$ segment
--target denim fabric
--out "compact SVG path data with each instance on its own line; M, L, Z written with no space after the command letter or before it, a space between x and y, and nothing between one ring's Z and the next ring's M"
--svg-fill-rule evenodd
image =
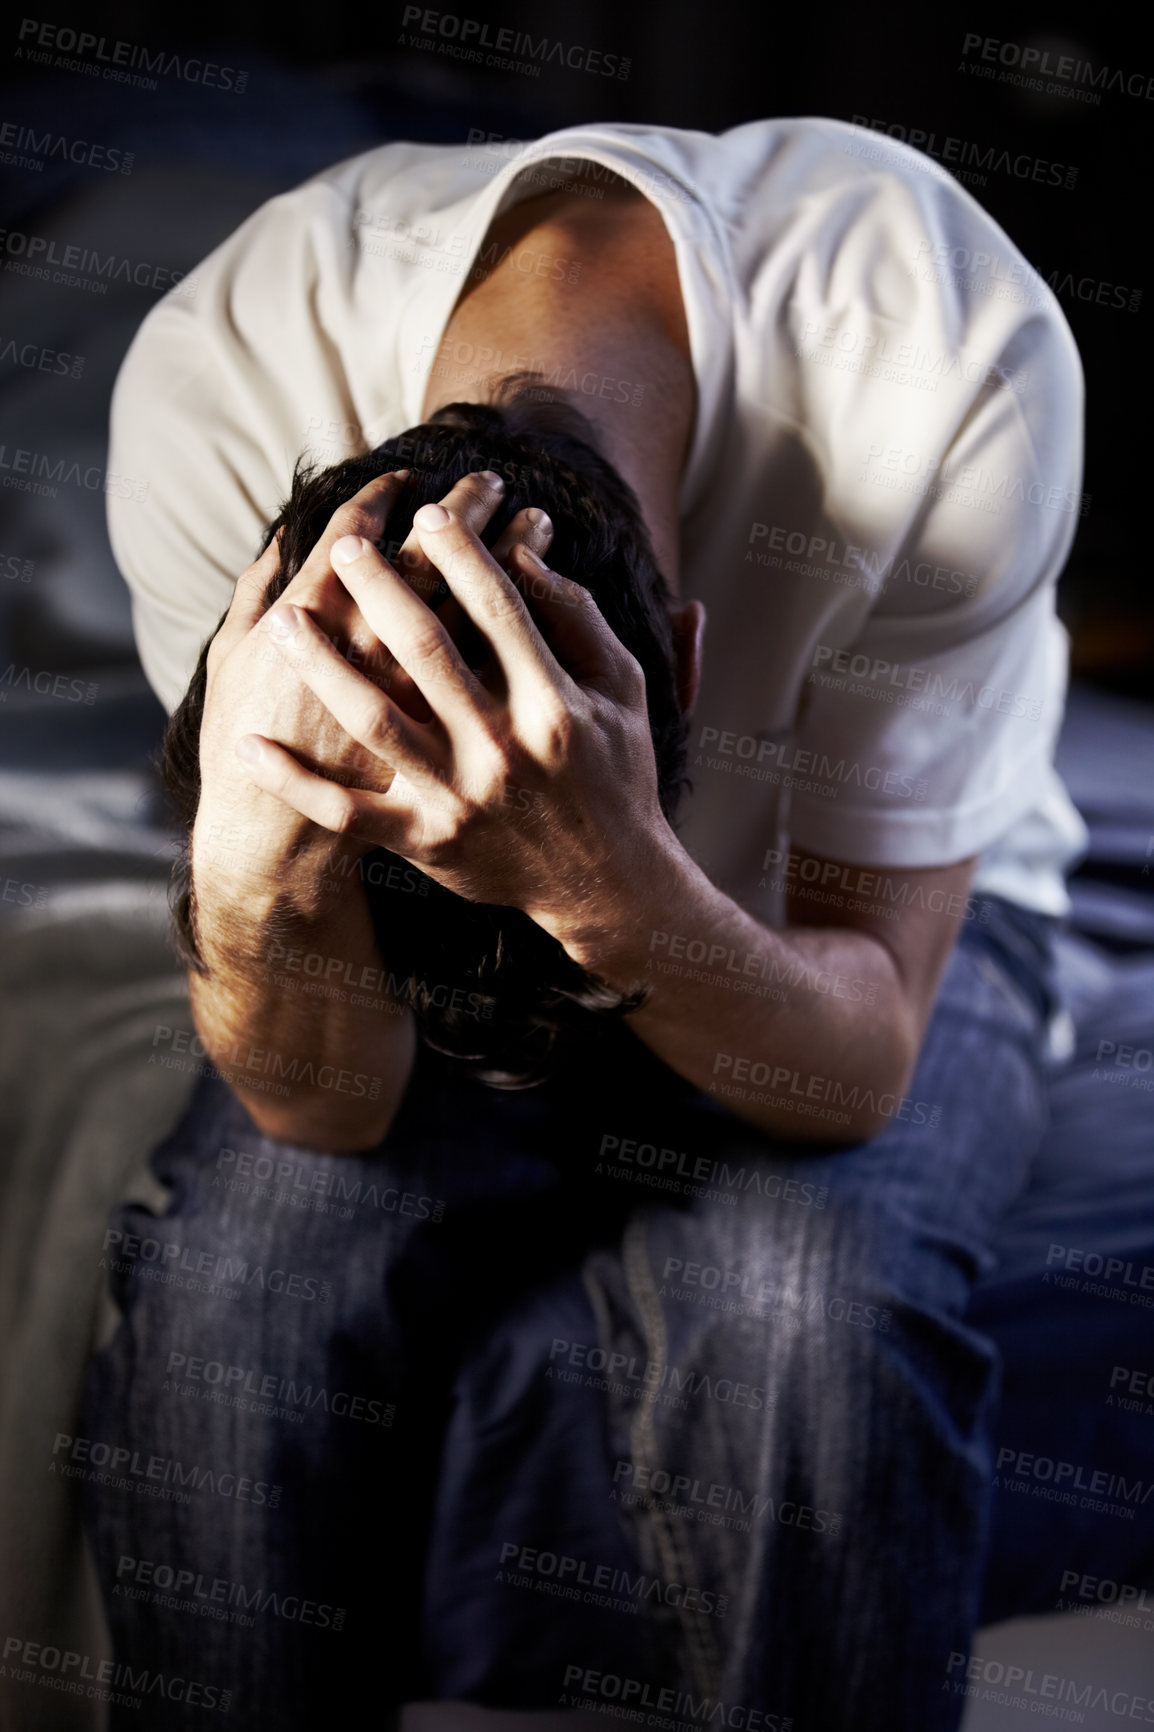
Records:
M584 1076L512 1096L465 1083L425 1051L389 1138L368 1156L328 1155L264 1139L220 1082L203 1081L183 1122L151 1159L166 1205L124 1205L110 1221L109 1284L120 1322L90 1366L82 1424L86 1512L119 1659L200 1681L199 1700L113 1713L112 1726L199 1728L223 1723L204 1691L228 1692L231 1724L304 1729L358 1704L454 1697L513 1708L642 1704L688 1724L711 1724L712 1705L744 1708L743 1725L865 1732L947 1732L965 1704L950 1686L981 1612L999 1356L965 1316L999 1219L1023 1185L1046 1119L1046 1030L1053 1008L1048 921L987 898L955 946L910 1092L872 1143L833 1151L774 1143L685 1083L624 1034Z
M751 1185L737 1208L704 1201L655 1208L628 1223L623 1255L594 1255L585 1270L604 1339L660 1366L646 1391L610 1398L612 1454L630 1498L622 1510L641 1563L651 1572L693 1580L732 1600L727 1622L666 1611L662 1676L680 1660L685 1687L814 1727L875 1731L956 1726L963 1706L946 1689L979 1621L999 1369L993 1345L964 1321L973 1284L994 1265L989 1245L1000 1216L1024 1184L1045 1122L1045 1032L1053 1006L1044 922L1001 907L988 928L967 929L952 958L904 1111L881 1136L862 1148L760 1163L819 1189L790 1206ZM702 1367L717 1380L688 1402L668 1398L671 1387ZM730 1141L730 1164L748 1153L739 1134Z

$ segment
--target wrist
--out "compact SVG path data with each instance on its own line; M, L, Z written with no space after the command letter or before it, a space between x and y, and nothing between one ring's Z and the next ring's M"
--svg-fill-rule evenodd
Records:
M253 924L262 925L275 913L297 913L304 919L320 918L334 910L337 890L347 890L360 882L351 868L369 849L369 845L332 834L305 819L271 825L252 812L201 801L190 839L190 860L195 899L199 910L220 909L244 914Z
M625 991L646 974L655 934L685 926L689 911L701 900L719 895L666 824L631 853L626 869L612 880L601 883L595 896L572 899L565 908L534 919L560 942L572 960L619 991Z
M375 928L366 896L355 893L329 899L320 910L309 909L304 898L262 888L242 898L214 894L207 905L196 907L196 927L204 986L233 1003L234 1014L245 1020L267 1018L275 1001L280 1006L277 1015L306 1016L310 1023L340 1023L347 1017L351 988L377 999L393 998L386 988ZM331 991L317 993L317 981L322 978Z

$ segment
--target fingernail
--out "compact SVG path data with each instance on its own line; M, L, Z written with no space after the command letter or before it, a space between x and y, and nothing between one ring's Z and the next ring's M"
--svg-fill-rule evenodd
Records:
M238 757L245 762L254 765L260 763L262 752L260 743L255 736L247 735L237 741L235 750Z
M522 544L522 551L541 572L552 575L549 568L535 551L526 544Z
M529 508L525 514L527 522L536 528L544 530L552 528L551 520L546 512L538 508Z
M351 563L367 551L369 545L362 537L350 534L339 538L333 545L330 556L332 563L343 565Z
M422 506L414 515L413 523L417 528L427 531L441 530L450 520L450 516L447 510L439 504L429 503Z
M504 480L499 473L489 470L478 472L480 478L492 487L499 490L503 490L505 485Z
M285 642L294 635L295 622L285 609L276 608L266 616L267 628L272 636L279 642Z

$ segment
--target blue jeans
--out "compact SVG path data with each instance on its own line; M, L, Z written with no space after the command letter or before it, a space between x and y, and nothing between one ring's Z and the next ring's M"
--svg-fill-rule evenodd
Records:
M965 1703L950 1685L980 1619L998 1390L998 1353L965 1319L999 1219L1023 1185L1045 1121L1051 922L987 897L952 953L910 1092L872 1143L831 1151L770 1141L686 1083L623 1032L585 1076L514 1095L463 1082L423 1051L397 1121L378 1151L337 1157L265 1139L221 1082L202 1081L184 1121L151 1158L164 1201L122 1206L108 1226L109 1284L120 1322L90 1366L76 1462L118 1660L183 1683L152 1710L113 1709L112 1726L198 1728L231 1724L302 1729L352 1711L367 1692L382 1714L405 1700L462 1699L512 1708L637 1707L686 1725L724 1723L812 1732L948 1732Z

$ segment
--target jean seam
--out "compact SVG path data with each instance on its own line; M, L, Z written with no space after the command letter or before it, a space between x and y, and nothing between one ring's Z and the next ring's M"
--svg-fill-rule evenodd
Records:
M628 1287L636 1303L648 1341L648 1356L656 1369L649 1388L643 1389L640 1408L630 1424L633 1459L649 1468L651 1477L658 1467L654 1418L658 1397L668 1365L668 1336L663 1312L649 1260L647 1246L647 1217L639 1214L630 1221L623 1238L622 1263ZM687 1529L674 1510L665 1512L653 1507L648 1511L663 1565L673 1580L697 1587ZM679 1606L678 1617L689 1653L697 1688L710 1697L719 1693L720 1659L713 1633Z
M1011 1007L1019 1013L1025 1025L1036 1027L1041 1019L1038 1010L1029 1000L1023 989L1014 978L1010 970L995 957L985 952L977 960L977 971L992 985L996 987Z
M976 958L976 970L988 984L996 989L1006 1005L1015 1013L1018 1024L1015 1034L1028 1050L1036 1065L1045 1068L1051 1027L1053 1018L1031 1000L1023 986L1019 984L1012 971L997 957L986 952Z

